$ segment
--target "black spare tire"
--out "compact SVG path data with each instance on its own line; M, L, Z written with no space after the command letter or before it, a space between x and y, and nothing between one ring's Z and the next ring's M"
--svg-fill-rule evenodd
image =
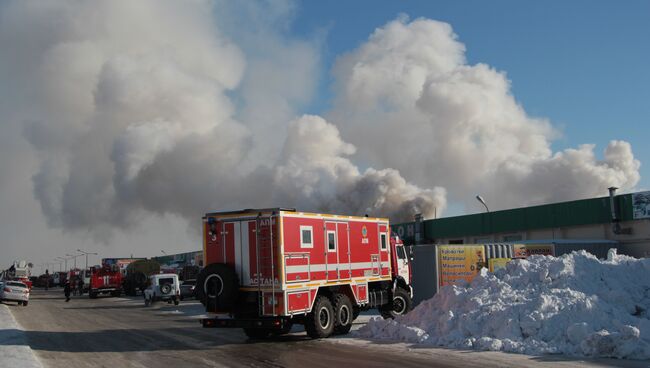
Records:
M222 311L231 311L236 304L238 296L239 284L238 276L233 268L227 264L219 263L215 263L207 266L200 272L196 280L195 292L197 297L204 306Z
M161 292L164 294L169 294L171 292L172 288L172 286L170 284L166 283L161 286Z

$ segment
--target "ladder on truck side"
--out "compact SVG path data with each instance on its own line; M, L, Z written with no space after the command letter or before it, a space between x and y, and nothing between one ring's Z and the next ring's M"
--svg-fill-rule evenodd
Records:
M275 280L277 271L275 265L275 261L273 245L273 215L265 216L258 215L256 219L256 227L255 231L256 235L257 283L258 293L259 316L265 316L265 302L264 293L268 292L266 280L270 280L271 292L271 307L272 315L275 316L276 297L275 293L276 289Z

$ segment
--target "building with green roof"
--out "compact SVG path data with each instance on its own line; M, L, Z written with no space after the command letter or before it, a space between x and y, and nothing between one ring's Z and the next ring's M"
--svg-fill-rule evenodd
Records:
M650 257L650 191L634 193L587 199L489 212L434 219L418 219L410 223L392 224L392 229L408 244L475 244L509 242L529 242L537 240L606 240L618 242L619 253L640 257Z

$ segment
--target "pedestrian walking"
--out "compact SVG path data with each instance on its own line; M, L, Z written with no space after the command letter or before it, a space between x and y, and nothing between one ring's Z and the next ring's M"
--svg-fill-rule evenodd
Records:
M70 294L71 290L70 281L68 280L66 280L64 287L64 292L66 300L64 301L69 302L70 300Z
M49 288L50 278L49 269L46 269L45 276L45 290L47 291Z
M80 274L78 281L78 293L79 295L83 295L83 291L84 281L82 276Z

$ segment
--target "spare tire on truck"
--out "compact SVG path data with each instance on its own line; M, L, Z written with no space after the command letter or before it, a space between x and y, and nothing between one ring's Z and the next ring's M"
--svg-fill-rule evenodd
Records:
M196 280L195 292L197 297L203 305L210 309L214 308L220 311L232 311L237 302L239 289L239 280L234 268L226 264L220 263L215 263L207 266L200 272Z

